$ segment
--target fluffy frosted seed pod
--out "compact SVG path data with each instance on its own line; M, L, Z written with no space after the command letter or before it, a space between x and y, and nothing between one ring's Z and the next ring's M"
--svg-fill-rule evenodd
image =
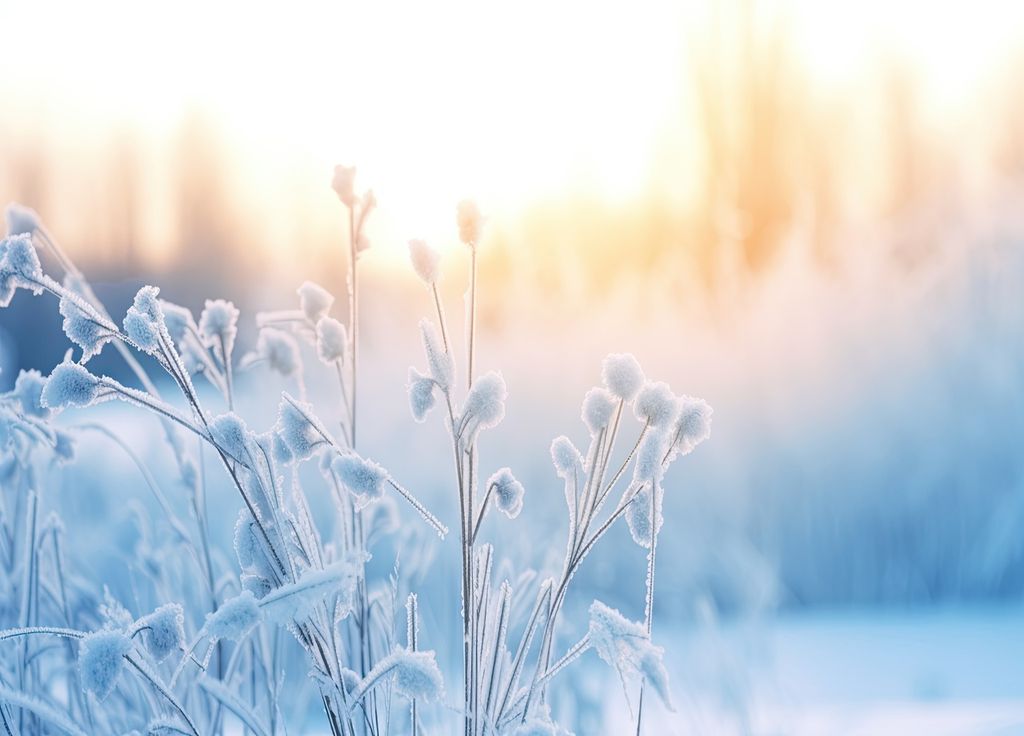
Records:
M66 361L54 367L41 393L41 402L43 406L52 409L60 409L73 406L82 407L90 405L97 397L99 386L99 379L78 363Z
M152 355L160 350L160 336L165 329L162 309L158 298L159 288L151 286L144 286L137 292L132 305L127 311L123 324L126 334L145 352Z
M39 259L30 235L22 234L9 237L4 240L3 256L0 260L0 272L11 275L17 285L32 289L35 293L39 293L41 289L36 282L40 281L43 275Z
M432 248L423 240L409 240L409 251L413 269L422 281L429 285L436 283L440 275L439 265L440 259L440 252Z
M552 442L550 450L553 464L558 475L564 478L572 478L575 473L582 473L583 462L580 453L569 439L565 435L555 438Z
M592 436L596 436L600 431L609 425L616 408L616 399L607 389L596 387L587 392L582 405L581 417Z
M143 639L146 647L157 663L164 661L169 656L182 648L185 635L183 625L184 619L182 607L177 602L160 606L152 613L139 620L137 624L138 628L144 629Z
M645 677L654 688L666 706L672 711L667 674L663 662L664 650L652 644L642 624L628 620L617 611L598 601L594 601L590 608L590 620L588 636L591 645L603 660L618 671L625 678Z
M312 407L307 404L301 404L303 411L301 411L288 400L282 400L280 405L276 432L294 458L301 461L309 458L325 441L317 429L308 419L307 414L311 415Z
M443 679L433 651L410 651L400 647L389 657L394 679L393 683L395 691L407 698L428 702L438 700L443 696Z
M409 382L408 387L411 411L415 422L423 422L427 414L436 403L435 384L432 378L421 373L414 368L409 369Z
M499 372L490 371L475 380L466 397L463 414L472 432L492 427L498 424L504 418L507 393L505 381Z
M251 592L247 590L232 598L224 601L216 611L207 615L204 629L207 636L212 640L229 639L240 642L262 619L262 613L257 601Z
M16 203L10 203L5 210L5 218L8 236L19 235L32 235L35 231L41 227L41 220L38 214L32 209L26 206Z
M164 300L160 300L160 307L164 317L164 322L169 335L175 344L181 344L190 329L198 331L191 313L188 309Z
M713 409L702 399L687 396L683 396L680 401L680 409L678 418L676 422L673 446L673 451L683 455L689 454L696 446L710 437Z
M637 395L634 405L634 413L639 420L648 424L653 428L666 428L675 419L678 409L678 402L668 385L663 382L647 382Z
M371 460L365 459L353 454L336 456L331 464L331 468L345 486L355 495L364 497L367 501L379 499L383 495L389 476L386 470Z
M636 358L631 354L609 354L602 363L602 380L611 393L619 398L628 402L637 394L644 382L643 372Z
M300 302L300 308L311 324L315 324L322 318L326 316L334 302L334 296L321 286L311 281L305 281L297 290Z
M257 354L266 361L270 369L286 377L290 377L300 372L302 367L302 363L298 345L291 335L275 328L265 327L260 331L257 343Z
M498 469L487 481L487 488L494 486L495 506L510 519L517 518L523 507L524 489L522 485L513 475L509 467Z
M330 317L323 317L316 324L316 348L319 359L325 363L332 364L339 361L344 362L348 342L347 331L344 325L337 320Z
M11 397L17 399L20 404L24 414L41 418L46 418L49 414L48 409L41 403L43 390L46 382L38 370L22 370L17 377L13 391L10 393Z
M482 216L476 203L471 200L463 200L457 204L457 215L456 219L459 231L460 240L467 245L475 246L479 241L482 225Z
M63 318L63 330L68 338L83 350L82 361L85 362L99 353L104 345L114 338L114 333L110 328L100 323L80 306L78 302L65 296L61 298L59 305L59 311Z
M339 165L335 165L334 171L331 185L339 198L346 206L353 207L356 199L354 184L355 185L356 168Z
M658 428L647 432L637 450L634 468L634 483L640 483L647 482L653 484L657 484L663 476L664 468L663 464L668 448L665 433Z
M649 485L638 492L624 514L631 536L635 543L644 548L649 548L652 540L652 533L660 532L663 522L663 516L660 509L660 501L658 505L656 522L652 524L651 506L652 502L651 489ZM660 496L663 492L659 485L656 489Z
M248 464L249 458L250 436L244 421L236 414L228 412L215 418L209 423L210 432L214 440L221 449L236 460Z
M79 659L79 667L83 689L93 692L98 699L103 700L111 693L123 668L125 655L131 651L132 643L123 632L116 630L101 630L85 636L81 641Z
M237 333L237 322L239 315L238 309L229 301L220 299L216 300L206 300L204 309L200 316L199 331L206 344L213 347L220 353L223 342L223 352L221 356L225 361L231 355Z
M453 382L454 368L451 356L444 349L443 344L433 323L426 319L421 319L419 324L429 369L431 376L441 390L446 391L451 387Z

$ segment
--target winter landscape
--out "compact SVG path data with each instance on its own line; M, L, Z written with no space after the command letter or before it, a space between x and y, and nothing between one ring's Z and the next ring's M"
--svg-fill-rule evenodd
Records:
M6 49L0 72L0 547L0 734L430 736L1024 734L1024 103L1024 12L1009 4L746 2L319 4L274 10L188 0L171 10L114 0L85 5L44 0L0 7Z

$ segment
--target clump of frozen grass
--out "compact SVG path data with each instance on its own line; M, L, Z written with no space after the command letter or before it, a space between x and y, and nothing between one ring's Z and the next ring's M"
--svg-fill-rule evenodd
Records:
M642 623L628 620L615 609L611 608L599 601L594 601L590 608L590 620L588 635L590 644L602 660L614 668L625 678L636 677L651 683L667 707L672 708L668 682L668 675L663 662L664 650L652 644Z
M113 690L124 667L124 658L132 648L131 640L120 630L100 630L82 638L79 656L79 666L83 688L94 693L101 700L105 699Z

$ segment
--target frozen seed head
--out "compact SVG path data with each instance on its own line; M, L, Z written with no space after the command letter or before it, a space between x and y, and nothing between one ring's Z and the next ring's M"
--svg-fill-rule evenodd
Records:
M41 220L38 214L32 209L26 206L12 202L7 207L5 211L5 218L8 236L21 235L32 235L35 231L41 227Z
M580 454L569 438L563 435L556 438L552 441L550 450L553 464L559 476L567 479L573 477L575 473L581 474L583 462Z
M356 167L348 167L341 165L335 165L332 183L332 187L341 201L348 207L353 207L356 201L355 186Z
M22 370L17 377L11 396L19 401L24 414L40 418L45 418L49 415L49 411L42 403L42 394L46 381L38 370Z
M302 363L297 342L290 334L274 328L266 327L260 331L257 343L257 354L266 361L272 370L286 377L290 377L300 372L302 367Z
M425 319L421 319L419 325L429 368L431 376L441 390L446 391L450 389L453 382L454 368L451 355L445 351L441 340L432 321Z
M650 484L656 484L660 482L664 472L663 462L667 451L667 439L663 430L657 429L647 431L637 450L636 459L634 467L634 482L638 484L646 482Z
M653 428L665 428L675 419L678 409L678 401L667 384L663 382L647 382L637 395L634 405L634 411L637 418Z
M239 315L239 310L229 301L220 299L216 300L207 300L199 321L199 332L206 344L216 349L224 361L228 360L232 352L237 332L237 322Z
M491 371L475 379L466 397L463 413L464 420L471 433L497 425L504 418L507 393L505 381L499 372Z
M75 299L65 296L60 299L59 308L60 313L63 317L63 330L68 338L83 350L82 361L85 362L99 353L104 345L116 336L110 327L97 320L95 316L86 311Z
M457 204L457 222L460 240L467 245L475 246L479 241L482 225L482 216L478 207L474 201L466 199Z
M42 279L42 272L41 265L30 235L26 234L10 236L3 241L6 247L2 248L3 255L0 259L0 272L12 276L17 285L33 289L37 294L40 289L36 282Z
M409 369L409 383L408 387L411 411L415 422L423 422L431 408L436 404L435 383L432 378L421 373L414 368Z
M609 425L616 408L616 399L607 389L596 387L588 391L583 402L581 416L591 435L595 436L603 429Z
M79 407L86 407L96 400L99 389L99 379L80 364L68 361L64 361L53 369L41 392L41 402L43 406L52 409L61 409L74 406Z
M161 299L160 305L164 318L164 323L173 342L180 345L191 328L198 331L191 313L188 309Z
M395 691L407 698L428 702L441 699L443 695L443 678L437 664L434 651L410 651L399 646L390 657L391 661L390 665L394 678Z
M227 600L214 612L207 615L205 627L206 634L211 640L229 639L240 642L262 619L262 613L256 599L250 591L246 590L233 598Z
M103 700L111 693L123 668L125 655L131 651L131 642L125 634L118 630L101 630L87 635L82 639L79 657L79 665L82 685L84 690L93 692L98 699Z
M440 252L432 248L423 240L409 240L410 257L415 272L423 282L429 285L436 283L440 275L439 265L440 259Z
M626 520L631 536L635 543L644 548L650 547L653 534L659 533L663 523L663 516L659 505L657 512L656 521L652 524L652 488L648 485L638 492L625 513ZM661 488L657 486L657 493L662 494Z
M334 297L325 289L312 281L306 281L296 290L300 300L300 308L311 324L315 324L322 318L326 316L334 302Z
M383 496L389 476L386 470L371 460L365 459L353 454L336 456L331 464L332 470L346 487L355 495L363 497L367 502L376 500Z
M610 354L604 360L602 366L602 376L604 384L612 394L627 402L633 399L644 382L643 372L636 358L631 354Z
M162 308L158 298L159 288L151 286L144 286L137 293L133 301L133 305L128 309L123 324L126 333L131 340L136 343L141 350L151 355L157 353L160 349L160 338L165 329Z
M348 342L347 331L344 325L337 320L330 317L323 317L316 324L316 348L319 359L325 363L330 364L337 362L344 362Z
M237 461L248 463L250 442L250 436L244 421L236 414L228 412L213 419L209 424L210 432L214 440L221 449Z
M494 490L496 507L510 519L517 518L523 507L524 489L522 485L513 475L509 467L500 469L491 476L486 484L489 489L493 484Z
M306 403L294 402L301 405L302 411L289 400L283 399L280 405L276 432L291 454L293 459L301 461L309 458L325 441L307 416L311 416L312 407Z
M144 629L144 644L157 663L164 661L169 656L182 648L184 641L184 619L182 606L176 603L170 603L157 608L154 612L139 620L138 627Z
M689 454L695 447L710 437L713 409L703 399L687 396L683 396L680 401L680 409L674 436L673 451L683 455Z

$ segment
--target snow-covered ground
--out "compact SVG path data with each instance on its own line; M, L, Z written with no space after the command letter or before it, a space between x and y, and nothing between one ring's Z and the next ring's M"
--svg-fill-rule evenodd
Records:
M734 734L859 736L868 735L986 736L1024 734L1024 608L998 607L905 612L822 613L786 615L756 624L706 626L673 640L668 648L675 656L673 670L677 712L671 715L655 704L647 734ZM607 734L630 733L629 718L621 697L606 711Z

